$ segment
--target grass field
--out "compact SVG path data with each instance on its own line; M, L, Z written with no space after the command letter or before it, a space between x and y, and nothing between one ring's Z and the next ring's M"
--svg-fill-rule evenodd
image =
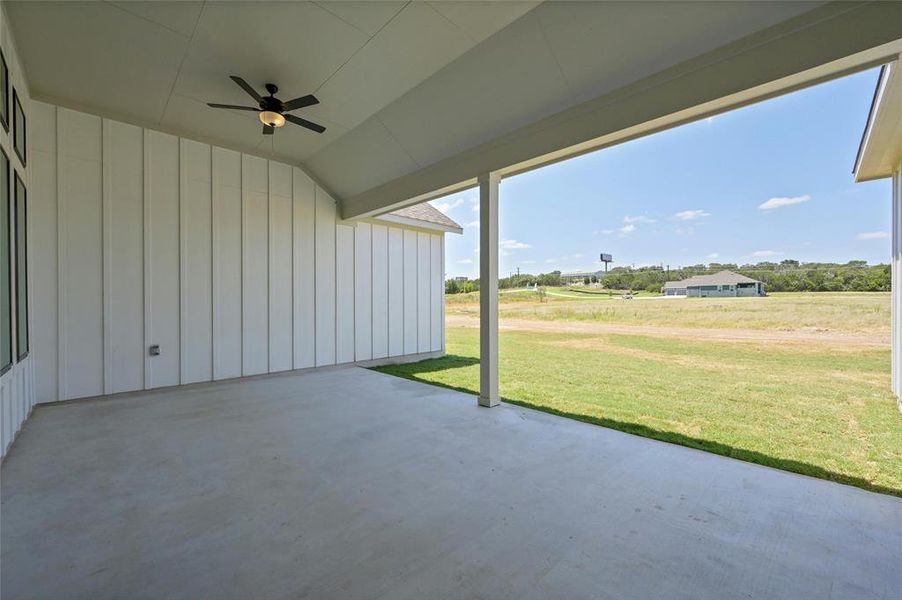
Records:
M902 420L890 390L890 353L888 341L889 299L887 294L786 294L757 299L573 299L555 296L540 304L525 291L501 295L501 391L503 400L649 437L878 491L902 496ZM379 369L385 372L470 392L478 393L478 332L473 297L448 297L447 357Z
M642 325L658 325L680 327L839 331L888 335L890 318L889 293L782 293L760 298L670 298L659 296L641 295L632 300L622 300L619 295L592 294L573 292L565 289L549 288L547 302L538 302L535 291L506 292L500 295L500 317L557 321L572 320ZM478 316L478 293L446 295L446 310L448 315Z

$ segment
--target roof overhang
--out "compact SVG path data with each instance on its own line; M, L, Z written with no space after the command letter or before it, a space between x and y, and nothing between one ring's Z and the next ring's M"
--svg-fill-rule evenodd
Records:
M866 126L864 130L853 170L855 180L859 182L890 177L902 162L902 68L898 60L883 66L875 91Z
M760 101L892 61L902 52L902 3L865 2L857 3L835 2L820 7L659 72L638 81L572 107L343 200L341 206L344 219L372 215L475 187L477 174L494 171L509 176Z
M379 221L427 230L461 234L463 233L463 228L459 226L456 227L448 225L421 220L393 214L382 214L372 220Z

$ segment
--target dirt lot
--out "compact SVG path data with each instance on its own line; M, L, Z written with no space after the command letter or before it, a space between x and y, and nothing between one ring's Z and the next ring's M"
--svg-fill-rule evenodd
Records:
M831 346L838 350L854 350L866 348L890 348L890 331L868 332L857 332L813 329L783 330L739 329L720 329L665 326L620 324L588 321L544 320L513 318L501 318L500 327L504 330L558 333L607 334L628 334L658 337L670 337L691 340L712 340L728 342L752 341L757 342L778 342L782 345L789 344ZM479 327L479 318L469 315L449 314L447 320L448 327Z

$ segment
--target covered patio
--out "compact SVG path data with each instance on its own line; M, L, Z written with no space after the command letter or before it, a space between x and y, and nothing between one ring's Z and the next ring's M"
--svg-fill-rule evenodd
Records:
M471 396L354 367L346 367L77 402L41 408L26 425L3 467L3 594L8 598L101 597L158 598L618 598L889 598L902 586L898 565L902 559L902 506L896 498L733 460L505 404L490 412L477 407Z
M0 246L0 451L2 458L2 593L5 598L726 598L888 598L902 588L902 506L899 499L718 457L500 403L498 342L499 200L503 178L864 69L897 62L902 51L902 4L883 2L669 2L2 2L0 12L5 102L0 137L4 177ZM431 199L478 188L480 240L480 393L478 398L368 371L376 363L412 361L444 355L444 235L461 231L458 224L413 208ZM874 177L895 177L893 239L902 240L902 175L897 134L879 135L893 151ZM902 335L894 335L894 390L900 390ZM894 278L895 333L902 331L902 296ZM898 272L902 246L893 243Z

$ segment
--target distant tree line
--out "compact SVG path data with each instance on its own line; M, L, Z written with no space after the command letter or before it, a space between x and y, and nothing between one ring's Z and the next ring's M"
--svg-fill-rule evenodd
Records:
M711 274L724 270L732 271L763 282L766 290L771 292L792 291L890 291L891 279L890 268L887 264L868 265L866 261L855 260L844 263L807 263L789 259L778 262L761 262L753 264L712 263L694 265L677 269L665 269L656 266L636 268L618 267L613 269L601 280L603 287L608 289L659 292L665 281L678 281L697 275ZM559 286L563 283L560 270L537 275L521 274L499 279L499 289L533 286ZM478 291L478 280L463 281L447 280L445 293L454 293Z

